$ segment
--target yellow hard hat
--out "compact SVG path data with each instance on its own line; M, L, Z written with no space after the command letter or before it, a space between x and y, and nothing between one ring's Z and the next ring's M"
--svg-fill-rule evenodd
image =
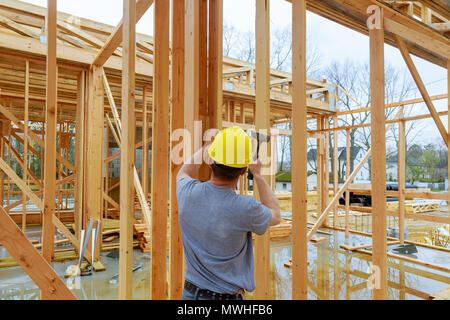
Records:
M229 167L238 168L245 168L251 163L252 147L251 139L241 127L232 127L223 130L218 133L208 151L211 158L218 163Z

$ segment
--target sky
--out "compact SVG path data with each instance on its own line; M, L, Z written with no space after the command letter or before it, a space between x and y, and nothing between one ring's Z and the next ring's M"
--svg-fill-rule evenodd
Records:
M307 20L308 40L319 50L321 59L320 63L325 67L336 60L342 62L349 60L365 63L369 61L369 41L368 37L307 11ZM58 11L60 11L112 25L117 25L122 17L122 0L58 0ZM250 30L254 30L255 18L255 0L224 0L224 23L232 25L237 29L244 32ZM447 94L447 70L414 56L412 57L430 95ZM271 28L281 29L290 25L291 21L291 4L284 0L270 0L270 12ZM416 138L418 143L441 143L442 140L433 121L429 119L420 121L421 134ZM385 61L408 73L407 68L398 49L385 44ZM150 9L137 25L137 32L152 35L153 33L153 8ZM447 100L435 101L435 106L438 111L443 111L447 109ZM46 7L47 0L24 0L26 2ZM425 105L417 105L413 108L419 114L427 112ZM448 123L447 117L440 117L446 128ZM417 90L415 97L421 97Z

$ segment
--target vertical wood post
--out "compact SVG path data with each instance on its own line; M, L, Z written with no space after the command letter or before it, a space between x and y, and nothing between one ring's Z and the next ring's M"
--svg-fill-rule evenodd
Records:
M56 54L57 4L57 0L48 0L47 7L47 66L46 75L47 79L46 92L46 119L45 142L44 179L44 208L43 221L42 240L43 244L42 249L42 255L47 262L50 262L54 252L54 235L55 231L52 219L55 209L56 157L56 142L57 134L56 130L57 124L57 59Z
M103 74L102 67L94 65L90 71L88 115L89 119L87 123L87 142L86 159L88 163L86 173L86 183L89 189L87 193L86 202L87 214L89 218L95 221L102 220L103 188L103 157L104 135L104 95ZM102 237L98 237L95 250L95 261L99 260L100 245L102 241Z
M404 115L403 111L405 107L401 106L399 114L400 119L399 126L399 132L398 155L398 181L399 203L399 236L400 244L403 245L404 244L405 214L405 195L404 191L405 187L406 161L406 145L405 126L405 122L403 119Z
M347 129L346 132L346 182L349 178L350 174L350 166L351 158L352 152L351 154L350 134L350 130ZM345 195L345 239L349 239L349 215L350 197L350 193L348 189L347 188Z
M387 299L387 280L386 257L387 234L386 229L386 146L385 107L385 85L384 62L384 38L383 11L380 7L380 15L379 19L381 26L379 29L375 28L369 30L370 46L370 69L371 73L370 77L371 87L371 125L372 163L372 205L373 259L373 272L380 287L373 290L375 300L382 300Z
M136 35L135 31L136 19L136 4L135 0L123 0L123 63L122 86L122 130L120 172L120 247L119 270L119 299L123 300L132 299L132 274L133 252L133 231L134 209L134 177L135 155L135 85Z
M143 91L143 115L142 138L143 145L142 150L142 187L145 198L145 201L148 201L148 181L149 163L148 159L149 149L149 144L147 143L149 130L148 121L148 107L147 92L147 88L148 87L144 86ZM144 220L144 214L143 217Z
M270 130L270 6L269 8L270 0L256 0L256 58L256 102L255 123L256 131L263 130ZM270 264L270 236L268 231L264 236L256 236L255 247L255 275L256 285L255 298L261 300L269 299L269 285L270 280L269 276ZM255 183L254 188L254 194L259 201L259 195ZM264 176L270 185L271 181L270 176Z
M154 60L153 97L152 146L152 186L151 190L152 200L152 225L151 276L152 290L151 295L152 299L158 300L167 299L167 229L168 197L168 175L169 169L168 160L169 156L168 152L169 146L169 96L170 92L169 83L169 53L170 19L170 1L164 0L155 0L154 39L154 45L155 49Z
M334 146L333 153L333 161L334 187L334 195L336 195L338 191L339 180L338 167L338 131L333 132L334 143L333 141ZM338 228L338 203L336 203L336 204L333 211L334 211L334 215L333 224L334 228ZM333 121L334 128L337 128L338 124L338 118L334 116Z
M293 179L292 184L292 256L293 260L292 273L292 296L294 300L306 300L308 291L307 264L307 162L306 154L307 152L307 145L306 80L306 0L292 0L292 37L293 39L292 68L292 175Z
M25 69L25 81L24 114L24 138L23 169L23 179L28 186L27 180L28 156L28 141L29 119L29 85L30 71L29 62L27 59ZM22 231L25 235L26 229L26 211L27 195L24 193L22 193L23 200L22 209Z
M171 132L184 127L184 99L185 41L185 0L172 0L172 89ZM179 224L179 215L176 191L176 179L180 166L171 161L171 167L170 222L171 226L170 263L170 300L182 299L183 279L183 254L181 232ZM172 144L172 150L179 143L175 140Z

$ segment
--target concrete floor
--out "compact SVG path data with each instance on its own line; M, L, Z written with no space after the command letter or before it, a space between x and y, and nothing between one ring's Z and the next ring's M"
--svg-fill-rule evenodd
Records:
M308 277L310 282L309 299L330 299L349 300L372 299L372 291L368 289L366 284L369 273L368 269L371 265L371 256L363 253L351 253L339 248L340 244L346 243L343 232L326 230L332 235L319 234L328 239L318 244L310 243L308 247ZM450 274L437 270L401 261L396 259L388 258L389 299L397 300L404 299L425 299L430 295L450 287ZM72 291L79 299L100 300L113 300L118 298L118 284L109 280L118 273L118 259L108 257L109 252L102 252L101 261L106 267L108 271L95 273L91 276L81 277L79 288ZM289 238L272 241L271 249L271 268L270 272L271 282L270 294L272 299L291 299L292 283L292 271L284 266L293 254ZM0 268L0 300L33 300L39 298L39 290L20 267ZM143 265L134 273L133 286L133 299L149 299L150 285L150 256L135 249L134 258L134 266ZM417 258L426 261L450 267L450 253L422 247L418 247ZM372 240L368 237L351 234L347 242L350 245L368 244ZM56 271L62 278L68 266L75 264L75 260L52 264ZM248 298L253 298L249 293Z

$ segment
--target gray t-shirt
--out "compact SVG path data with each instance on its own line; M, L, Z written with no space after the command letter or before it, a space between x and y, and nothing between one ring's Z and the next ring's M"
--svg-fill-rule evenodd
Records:
M220 293L237 293L241 288L251 292L255 290L254 265L252 239L251 232L261 235L267 231L271 218L271 211L252 197L239 195L229 188L217 186L208 182L204 183L190 178L183 178L177 184L177 195L179 210L179 218L186 261L186 270L185 279L201 288Z

